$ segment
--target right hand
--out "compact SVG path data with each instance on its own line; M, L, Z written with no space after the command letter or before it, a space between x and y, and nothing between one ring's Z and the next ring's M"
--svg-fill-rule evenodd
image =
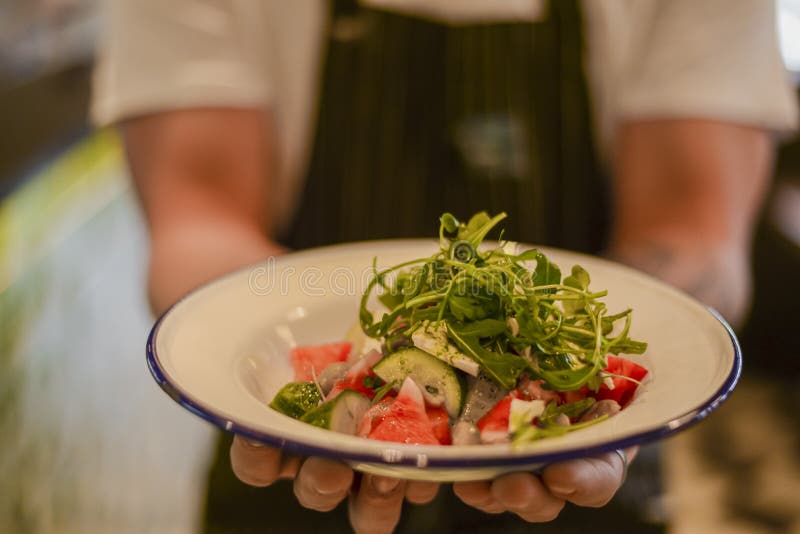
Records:
M432 500L438 492L439 485L431 482L409 481L365 474L355 474L352 469L343 463L319 457L301 458L284 453L278 449L249 441L236 435L230 453L232 469L238 478L246 484L261 487L267 486L282 478L294 478L294 492L300 504L309 509L325 512L333 509L349 495L349 517L356 534L378 534L391 532L399 521L403 500L422 505Z

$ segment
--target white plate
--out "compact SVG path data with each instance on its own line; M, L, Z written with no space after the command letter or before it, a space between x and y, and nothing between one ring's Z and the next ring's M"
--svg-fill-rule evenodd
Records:
M608 289L607 303L611 313L630 307L634 309L631 336L650 343L646 355L629 357L651 371L631 404L617 416L586 429L525 445L423 446L398 444L369 440L322 430L273 411L267 405L281 385L293 379L288 355L292 346L340 341L356 320L361 291L371 277L373 257L378 257L378 267L387 267L406 260L434 254L439 244L421 240L394 240L341 245L294 253L230 274L191 293L165 313L154 325L147 343L147 362L156 381L174 400L193 413L222 428L300 454L338 458L361 471L412 479L451 481L490 478L511 470L532 470L550 462L574 458L660 439L703 419L724 400L736 385L742 365L739 345L729 326L715 313L684 294L630 268L601 259L554 249L542 249L565 273L577 262L590 272L593 290Z

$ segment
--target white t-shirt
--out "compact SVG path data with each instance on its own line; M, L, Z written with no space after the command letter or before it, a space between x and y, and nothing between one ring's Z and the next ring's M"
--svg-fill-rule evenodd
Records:
M93 119L100 124L163 110L204 106L262 107L271 111L277 126L281 164L273 207L278 229L289 221L301 185L312 135L317 74L327 31L345 40L354 29L329 24L325 0L114 0L106 2L107 18L94 81ZM614 141L615 126L621 121L646 118L685 117L714 119L758 126L778 132L793 130L799 121L795 97L779 52L774 1L766 0L583 0L587 47L586 66L601 151L607 154ZM547 17L546 1L536 0L361 0L363 4L456 24L525 20Z

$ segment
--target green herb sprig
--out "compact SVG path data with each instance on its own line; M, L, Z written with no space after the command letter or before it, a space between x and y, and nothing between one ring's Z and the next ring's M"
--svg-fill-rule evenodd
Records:
M477 362L485 373L506 388L513 388L522 372L544 380L545 387L562 392L587 386L596 391L602 382L601 372L607 365L606 354L630 353L641 354L646 350L646 343L630 339L631 309L610 315L602 300L607 291L591 291L589 273L577 264L562 281L561 270L540 251L533 249L517 254L507 242L491 248L482 247L486 238L506 216L504 212L492 217L482 211L463 223L447 212L440 217L439 251L429 257L416 259L382 270L377 269L377 258L373 263L374 276L362 297L359 316L362 329L369 337L382 338L399 335L410 336L424 321L445 322L447 337L460 351ZM369 299L375 293L388 311L378 318L368 308Z

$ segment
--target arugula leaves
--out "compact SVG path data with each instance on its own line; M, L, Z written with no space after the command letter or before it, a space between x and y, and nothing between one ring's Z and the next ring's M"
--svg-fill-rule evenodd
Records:
M518 255L513 258L515 262L536 261L536 266L533 275L535 282L539 285L556 285L560 283L561 279L561 273L559 267L553 263L542 253L534 248ZM555 289L548 291L553 292Z
M458 332L463 336L479 338L487 338L496 336L505 333L508 328L507 323L501 320L489 318L473 321L460 326Z
M448 336L463 353L476 361L487 374L504 387L508 389L513 389L521 372L528 366L528 362L522 357L510 353L491 350L485 348L480 344L479 339L476 335L466 335L452 324L447 323Z
M443 321L447 328L447 338L463 353L476 361L487 375L506 388L513 388L522 371L544 380L547 388L562 391L575 390L585 385L596 389L601 382L598 373L606 368L606 354L643 353L647 345L628 336L631 320L631 309L610 316L602 299L607 292L590 290L591 279L587 271L578 265L572 266L570 274L562 279L561 269L536 248L512 255L504 245L481 251L483 241L507 215L503 212L493 217L481 211L464 223L448 212L441 215L439 232L440 250L430 257L417 259L380 271L373 265L374 277L363 295L359 315L362 328L367 335L377 338L407 337L425 321ZM389 311L376 319L366 306L372 292Z

